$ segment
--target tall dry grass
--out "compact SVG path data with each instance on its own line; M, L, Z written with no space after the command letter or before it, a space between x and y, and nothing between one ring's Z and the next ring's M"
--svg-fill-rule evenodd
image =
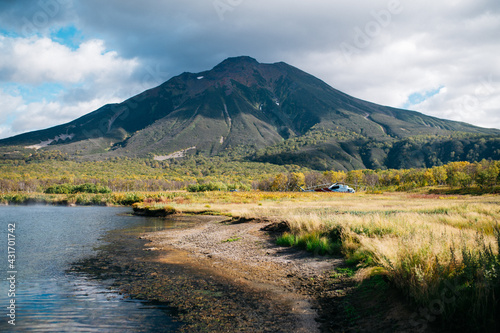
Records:
M246 194L233 194L229 197L219 193L199 195L179 204L171 202L177 211L194 212L208 209L228 215L252 218L273 218L287 222L291 230L278 239L279 244L296 246L321 254L343 253L348 264L367 267L376 267L380 271L415 304L424 308L430 307L446 323L454 322L470 329L486 329L494 323L500 288L500 268L498 222L500 218L500 196L460 197L395 194L386 195L305 193L282 194L253 192Z

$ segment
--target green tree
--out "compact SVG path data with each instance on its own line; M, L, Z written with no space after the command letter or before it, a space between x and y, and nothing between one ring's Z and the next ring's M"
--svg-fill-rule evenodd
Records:
M354 184L356 186L360 184L363 180L364 179L364 175L363 170L351 170L353 171L349 171L347 177L348 182L350 182Z
M499 167L493 162L482 162L479 168L480 168L476 174L475 179L476 183L482 188L492 187L496 185L498 177L499 177L500 171Z
M455 176L455 180L459 186L460 185L463 188L470 187L473 181L472 177L468 174L464 172L460 171L456 173L455 172L454 178Z
M466 168L471 164L468 162L452 162L446 165L447 173L447 182L446 180L447 185L452 186L450 187L463 186L461 185L467 183L466 178L465 176L469 176L465 173Z
M423 174L423 181L422 185L426 186L430 185L434 185L437 184L434 174L431 169L427 169Z

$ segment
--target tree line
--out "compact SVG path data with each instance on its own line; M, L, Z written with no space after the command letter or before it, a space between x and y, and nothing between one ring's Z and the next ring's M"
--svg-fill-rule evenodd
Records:
M254 182L253 187L263 191L293 191L321 184L340 183L347 183L357 188L372 189L392 188L399 191L406 191L427 186L446 185L452 188L468 188L476 186L482 189L495 188L500 182L500 161L492 161L484 160L476 163L464 162L452 162L445 165L428 168L416 169L362 170L313 172L305 173L299 172L281 173L263 180Z
M0 192L45 192L49 187L61 185L72 186L85 184L106 187L115 192L187 190L194 191L229 190L295 191L303 188L322 184L337 183L346 183L359 189L387 189L405 191L427 186L446 185L452 188L466 188L477 187L483 189L493 188L500 184L499 174L500 161L485 160L478 162L453 162L440 166L425 168L374 170L369 169L346 171L340 170L316 171L294 165L279 166L261 163L216 160L200 157L180 162L172 161L166 162L138 159L120 159L109 161L86 162L62 161L48 161L28 163L17 162L0 165Z

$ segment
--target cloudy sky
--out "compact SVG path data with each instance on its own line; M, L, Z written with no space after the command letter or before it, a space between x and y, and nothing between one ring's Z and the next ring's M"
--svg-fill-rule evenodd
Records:
M318 77L332 86L353 96L381 104L415 110L434 116L468 122L479 126L500 128L500 2L492 0L444 0L440 1L368 0L346 1L314 0L295 2L288 0L100 0L0 0L0 138L67 122L92 111L107 103L119 102L185 71L196 72L212 68L227 57L249 55L264 63L284 61Z

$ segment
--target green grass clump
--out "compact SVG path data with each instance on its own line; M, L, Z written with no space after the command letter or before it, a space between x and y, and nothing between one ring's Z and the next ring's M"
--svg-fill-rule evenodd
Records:
M284 232L281 236L278 236L276 240L277 245L289 247L295 246L297 242L296 239L298 237L288 232Z
M277 237L276 241L278 245L291 247L293 246L321 255L331 255L340 254L341 244L333 241L328 237L319 233L310 233L304 232L298 235L293 234L288 232L284 232L281 236Z
M348 277L352 277L356 274L356 270L351 267L338 267L338 269L337 267L333 273L332 271L331 278L337 278L345 276Z
M232 237L226 240L222 241L222 243L229 243L238 241L242 239L243 238L235 236L233 237Z
M349 253L344 253L345 255L345 261L347 265L352 266L370 266L374 264L374 260L373 253L362 248L359 248L354 251Z
M131 192L132 193L127 193L123 195L117 196L115 198L117 204L129 206L134 204L135 203L143 202L145 198L145 196L144 195L139 193Z

